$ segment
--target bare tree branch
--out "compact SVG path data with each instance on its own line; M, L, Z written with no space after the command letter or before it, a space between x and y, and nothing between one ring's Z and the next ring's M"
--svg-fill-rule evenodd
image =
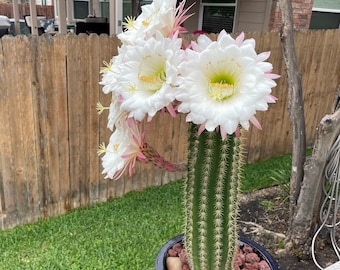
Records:
M298 249L306 254L310 253L310 240L313 235L315 226L318 222L319 212L323 194L322 189L322 185L324 177L324 169L327 163L329 152L336 139L340 133L340 108L334 114L324 116L317 128L317 133L312 155L305 164L304 169L304 176L303 183L298 201L297 207L293 217L292 226L289 231L287 237L287 249Z
M294 40L293 16L291 0L280 0L280 4L282 15L282 26L280 34L285 65L288 84L288 96L289 100L288 111L290 116L293 132L292 168L290 184L290 228L292 225L292 220L300 193L303 176L303 165L305 161L306 147L306 138L305 125L304 108L302 94L302 87L301 76L298 68Z

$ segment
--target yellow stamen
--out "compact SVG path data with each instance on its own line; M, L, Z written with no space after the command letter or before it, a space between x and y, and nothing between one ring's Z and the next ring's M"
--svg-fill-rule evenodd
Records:
M210 83L209 92L210 96L215 100L217 101L221 101L225 100L230 97L235 93L235 89L233 84L226 83L222 82L217 82L213 83Z
M111 60L108 64L106 61L103 61L103 63L105 66L100 68L100 74L101 74L111 71L112 63L112 62Z
M99 147L97 151L98 156L99 156L107 152L107 151L104 141L103 143L99 145Z
M154 77L150 76L143 76L143 75L139 77L140 80L144 82L150 83L154 83L158 80Z
M146 75L139 75L139 80L146 83L164 83L166 80L166 73L163 68L160 72L156 73L155 74L150 76Z
M104 110L109 109L111 108L109 107L104 107L99 101L96 105L96 111L97 109L99 116Z
M129 29L134 27L134 25L135 17L129 16L128 15L125 19L125 23L124 21L123 24L124 28Z

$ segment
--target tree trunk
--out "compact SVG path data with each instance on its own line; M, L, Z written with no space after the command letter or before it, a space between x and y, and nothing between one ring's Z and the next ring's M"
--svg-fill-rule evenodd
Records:
M293 22L292 7L291 0L280 0L280 4L282 15L282 26L280 34L285 65L288 84L288 111L289 113L293 131L292 167L290 183L290 223L289 230L292 230L292 223L293 217L299 196L303 177L303 165L305 161L306 146L305 122L303 101L301 76L298 69L297 63L297 59L295 50Z
M301 77L298 70L294 41L293 21L291 0L280 0L280 4L282 16L281 40L288 84L288 95L289 101L288 110L292 124L293 132L292 169L290 183L290 219L286 242L286 250L294 253L297 251L306 254L310 253L310 245L314 228L317 223L322 199L322 194L323 172L327 162L329 151L340 133L340 85L339 87L334 106L336 112L334 114L325 116L317 128L317 137L314 145L312 157L305 162L306 144L304 111L302 93L302 88Z
M329 152L340 133L340 85L339 85L335 99L334 106L334 113L331 115L326 115L321 121L317 128L317 132L312 155L305 164L304 169L304 176L303 183L295 212L293 216L292 225L287 236L287 248L292 251L296 250L303 251L304 255L310 253L310 243L315 226L319 223L319 214L321 203L324 198L323 193L322 186L324 179L324 170L327 164Z
M295 212L293 217L292 224L287 236L287 248L292 251L298 250L304 252L304 254L309 254L310 250L310 242L313 235L315 226L318 222L320 207L323 197L322 185L324 180L324 169L327 164L328 155L331 148L340 133L340 108L336 112L331 115L326 115L321 121L317 128L317 134L312 155L305 164L304 169L304 176L303 183Z

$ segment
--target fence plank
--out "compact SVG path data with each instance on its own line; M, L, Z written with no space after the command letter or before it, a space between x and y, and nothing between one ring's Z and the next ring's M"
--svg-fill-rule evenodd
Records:
M302 48L309 52L309 60L305 61L307 63L303 74L307 74L306 75L303 81L303 86L306 91L304 91L304 99L306 104L309 104L305 108L305 117L306 123L310 121L315 118L315 113L318 113L319 109L323 110L315 104L320 100L316 100L316 98L320 92L325 91L322 89L316 89L315 87L318 83L319 74L320 70L320 62L324 61L320 48L322 48L324 41L324 31L319 31L319 37L316 39L312 32L307 33L308 43L304 43L306 44L301 46L300 53ZM306 40L306 36L299 33L300 39L300 43L303 44ZM316 46L311 46L307 49L307 45L312 43ZM310 129L305 132L311 132ZM299 61L303 63L302 59ZM310 139L313 141L314 137Z
M84 172L83 152L85 149L83 139L85 135L82 130L85 116L86 118L86 113L84 113L84 106L86 106L84 98L84 91L86 91L87 73L87 64L83 60L87 53L86 47L81 45L86 44L84 35L74 36L76 35L67 35L67 54L68 58L67 65L68 86L67 84L68 93L69 140L70 154L70 194L71 208L75 208L80 206L80 189Z
M3 140L5 136L0 136L0 147L3 151L0 151L0 228L3 228L4 226L5 213L6 209L4 189L4 174L5 168L3 165L4 158L2 153L7 147L8 142L3 141ZM5 63L3 47L1 40L0 41L0 70L4 71L0 73L0 81L2 85L6 85L7 84L6 79L7 78L5 72ZM4 103L7 101L7 92L5 91L0 91L0 116L4 116L6 107ZM4 119L0 117L0 134L1 134L5 135L6 129L8 123L7 119Z
M1 215L1 220L3 228L18 225L20 220L17 209L16 197L17 189L15 178L15 172L13 164L14 162L14 145L12 140L11 127L11 122L16 110L12 111L16 106L12 107L16 92L11 89L9 85L15 86L15 78L11 74L16 68L15 63L16 59L11 55L16 48L13 48L13 41L9 38L5 37L0 40L1 44L2 54L1 58L2 62L1 82L3 86L0 92L0 114L1 112L0 122L1 140L0 138L1 148L1 206L2 210Z
M26 102L26 96L20 92L24 90L22 87L23 85L22 80L12 80L11 87L7 90L9 90L9 108L10 116L9 120L11 124L10 125L11 142L13 146L12 148L13 160L12 167L14 179L14 183L13 184L16 188L15 196L16 198L16 210L19 217L21 216L25 217L24 213L27 212L27 198L26 181L24 172L25 162L23 154L23 138L24 136L22 128L22 123L26 120L25 116L25 112L22 111L20 106L22 102ZM22 50L23 46L22 46L24 38L20 38L16 46L11 48L12 52L8 54L13 58L11 70L15 70L18 65L20 64L21 60L19 57L20 53L16 52L16 50ZM18 75L23 75L20 71ZM17 89L17 91L13 91L12 89ZM17 110L13 110L13 108L17 108Z
M89 202L94 203L99 202L98 193L98 183L99 177L98 173L99 167L99 160L97 155L95 155L96 152L100 143L99 140L99 117L96 112L96 102L99 101L99 93L98 84L100 80L99 68L102 61L100 51L101 51L100 44L100 37L96 35L91 35L89 38L89 63L90 71L88 76L89 78L89 95L88 93L89 101L88 100L89 108L89 123L88 121L89 129L89 144L87 156L88 160L87 165L89 172Z
M78 65L85 68L78 68L78 73L80 69L84 71L82 73L84 77L83 80L79 80L77 92L75 92L76 96L75 97L79 99L80 103L77 109L80 113L78 119L79 123L78 127L79 131L78 138L79 136L79 150L80 156L77 158L80 159L79 174L79 186L80 206L84 207L87 205L89 194L89 169L90 165L88 162L88 157L90 148L88 137L90 131L89 126L90 112L95 116L95 111L91 111L89 96L91 91L89 82L91 77L95 75L89 64L91 60L93 54L97 52L91 52L89 48L90 38L86 35L80 35L79 42L85 45L80 53L79 61ZM77 94L78 91L80 91L81 95Z
M101 174L99 175L100 187L100 194L104 193L102 189L106 187L107 197L109 199L122 196L125 192L125 182L132 180L127 176L122 177L121 181L113 181L108 179L104 179L103 175ZM120 44L118 38L114 36L109 37L105 35L100 35L101 39L104 39L108 41L104 46L102 45L101 53L101 57L102 61L106 61L108 64L114 55L118 55L118 47ZM107 123L108 111L106 111L104 115L99 117L100 125L100 142L108 142L112 132L107 128ZM106 95L102 92L100 86L100 101L107 106L111 103L111 95ZM101 173L102 168L99 163L99 170ZM105 65L101 62L101 68Z
M29 74L30 90L32 92L34 115L33 124L35 128L36 139L37 165L37 170L38 174L37 181L38 181L40 198L39 206L43 216L48 217L49 216L50 200L50 191L49 180L50 174L48 145L49 141L48 122L48 112L49 114L47 103L47 95L48 91L43 86L43 79L44 75L41 70L41 61L44 61L43 50L39 50L41 38L33 37L29 37L29 50L25 52L31 56L31 60L26 63L27 70Z
M35 158L34 151L31 146L29 140L32 135L32 125L28 127L27 123L31 123L33 106L31 106L32 98L29 92L30 89L28 80L18 80L18 78L27 78L27 73L28 69L18 69L18 65L25 67L25 61L29 61L30 57L23 53L30 44L26 37L17 37L15 46L5 39L3 40L4 50L4 55L8 64L5 72L8 71L16 76L6 75L7 86L5 90L6 96L4 105L8 123L3 125L6 128L4 131L5 140L12 145L7 153L6 144L3 149L3 157L9 161L4 171L11 170L10 179L4 179L5 183L4 194L6 198L6 213L11 222L27 222L30 218L26 214L31 212L30 206L30 199L28 185L29 181L27 177L32 176L27 172L32 172L32 168L36 167L34 162ZM35 194L36 198L39 195Z
M263 137L264 137L264 132L260 132L256 131L252 126L252 131L250 135L248 132L248 140L250 145L256 145L256 147L253 147L251 152L248 153L248 158L250 154L253 159L259 159L261 155L261 152L262 148L261 148L259 143L256 142L261 142ZM269 37L265 33L261 35L259 34L247 34L250 35L245 37L248 38L254 38L256 42L256 46L262 50L258 49L258 53L264 51L269 51L272 49L264 47L268 44L268 39L270 39L270 35ZM264 130L266 126L266 122L263 121L264 115L262 112L257 112L255 117L257 118L257 119L261 124Z
M58 35L53 38L54 45L53 48L53 74L50 74L49 78L54 77L54 93L56 116L57 117L55 125L58 131L57 140L58 166L54 165L57 167L59 176L59 215L71 209L70 192L69 162L69 146L68 123L68 108L67 85L67 75L66 46L66 36L62 35Z
M99 60L100 58L99 67L97 74L100 68L104 67L104 62L109 63L113 56L117 54L117 48L111 48L115 46L115 37L109 37L106 35L100 35L100 49ZM98 201L105 201L104 197L109 198L115 198L115 190L113 181L104 178L104 177L101 173L102 169L98 163L98 168ZM99 134L99 141L97 146L97 150L100 143L105 143L106 145L109 141L110 133L111 133L107 127L108 111L109 110L105 110L98 118ZM99 93L98 98L94 101L95 103L99 101L105 106L108 107L110 104L112 99L111 95L107 95L103 94L101 90L103 88L99 85ZM123 190L123 186L124 182L123 179L117 184L121 187L120 190L120 194L124 194ZM100 81L102 76L99 76L98 84ZM98 158L99 163L101 158Z
M17 61L22 64L24 68L17 70L16 74L18 78L27 78L17 80L17 90L20 96L18 107L18 111L20 112L20 118L22 119L21 128L23 135L22 142L23 168L24 181L22 184L24 190L27 209L24 210L24 214L26 222L30 222L41 216L40 201L40 188L38 178L39 180L39 170L35 169L39 166L37 158L37 143L38 143L35 125L36 113L34 101L35 101L34 94L32 91L32 85L34 85L34 80L30 80L31 74L30 72L33 59L34 59L35 55L34 47L30 39L23 36L21 36L16 39L16 53Z
M273 64L273 71L277 74L281 75L280 79L276 80L278 87L273 88L273 95L278 98L277 103L269 105L269 109L267 113L265 113L265 118L263 121L263 128L265 132L262 136L262 141L259 143L265 147L258 159L249 159L251 162L274 156L279 152L282 154L288 153L287 145L291 147L292 137L289 128L287 130L282 128L283 127L290 127L290 118L287 110L288 106L288 102L287 95L288 87L286 79L285 68L283 63L282 50L279 35L279 33L275 33L274 37L268 40L268 47L271 52L271 56L268 60ZM251 144L248 149L252 148ZM261 133L263 131L256 131Z
M42 161L48 172L46 174L46 178L42 179L43 183L45 198L44 205L46 209L46 216L59 215L60 184L59 165L58 138L59 140L58 115L58 95L57 90L54 85L55 81L51 79L54 73L54 56L49 53L54 51L54 43L50 35L45 35L38 39L38 49L39 60L37 68L38 72L39 94L38 98L39 102L39 120L42 124L41 128L42 134L42 139L41 148L43 150L45 158Z

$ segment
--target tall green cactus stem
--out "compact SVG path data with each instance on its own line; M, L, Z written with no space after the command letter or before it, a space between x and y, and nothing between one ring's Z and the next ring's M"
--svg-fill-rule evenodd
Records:
M223 141L219 132L209 132L205 131L198 136L197 126L191 124L189 136L188 171L185 183L184 205L185 213L185 245L190 265L191 270L232 270L236 251L238 245L237 234L238 199L240 192L241 168L243 163L242 158L242 148L241 144L242 138L235 135L228 135Z

